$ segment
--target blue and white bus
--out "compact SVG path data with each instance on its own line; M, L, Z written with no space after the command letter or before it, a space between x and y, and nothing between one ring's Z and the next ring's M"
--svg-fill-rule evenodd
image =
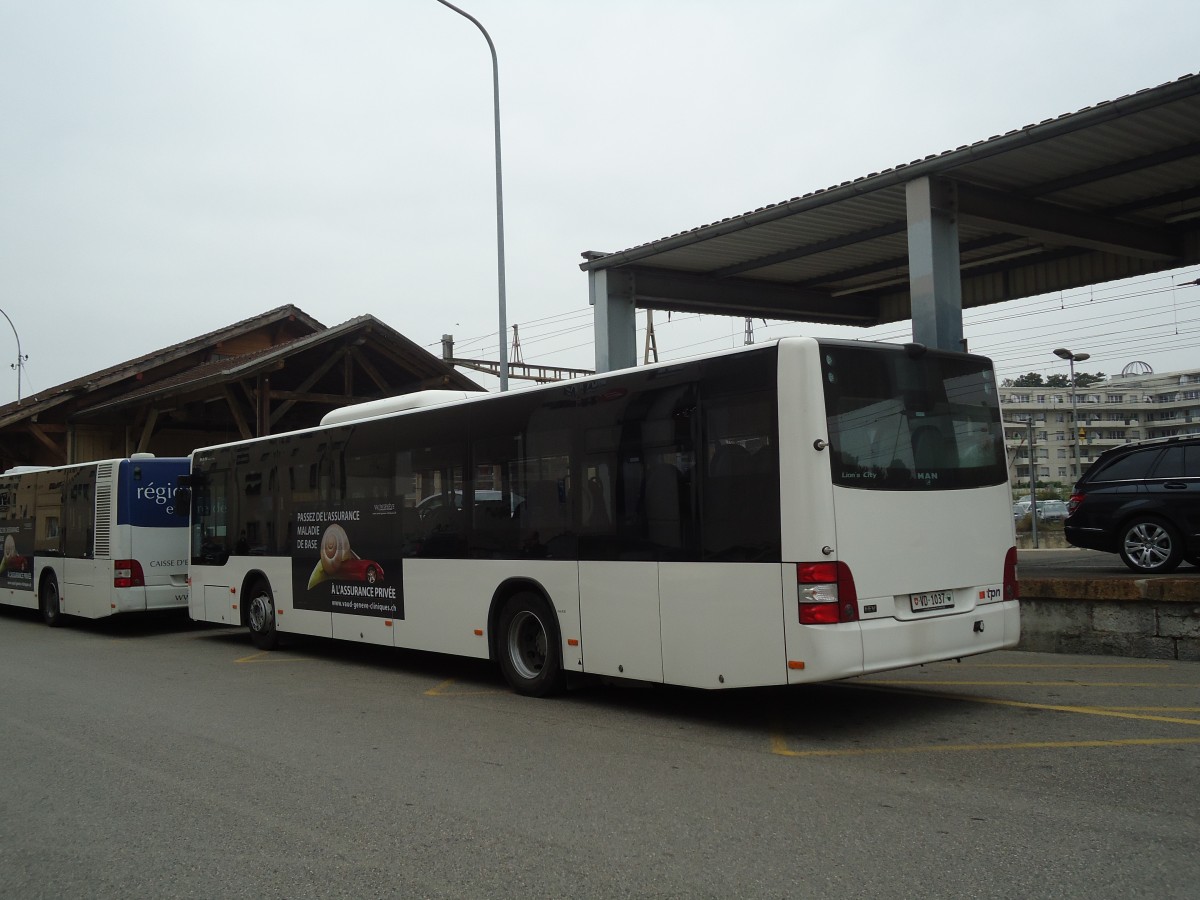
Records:
M187 565L188 561L187 510L176 508L177 480L189 471L186 458L156 458L147 453L129 457L50 468L21 467L0 475L0 540L4 549L0 565L0 603L39 610L47 625L60 626L67 615L96 619L121 613L184 608L188 605Z
M536 696L557 690L568 674L587 674L715 689L821 681L1013 647L1019 630L1015 538L996 384L989 359L919 346L787 338L776 343L497 395L408 395L336 411L318 428L196 450L191 457L191 618L247 627L258 646L269 649L287 632L494 659L515 690Z

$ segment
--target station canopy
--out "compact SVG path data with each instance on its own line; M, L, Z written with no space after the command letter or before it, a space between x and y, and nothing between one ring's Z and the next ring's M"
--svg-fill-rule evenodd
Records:
M1190 76L964 146L615 253L585 253L581 268L592 274L629 275L637 308L866 326L911 319L907 185L927 177L957 227L962 309L1171 269L1200 262L1200 74Z

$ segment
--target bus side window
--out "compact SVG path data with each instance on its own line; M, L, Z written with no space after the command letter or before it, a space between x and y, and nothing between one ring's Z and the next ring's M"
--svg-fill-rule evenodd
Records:
M92 558L94 549L95 507L94 501L95 487L95 467L89 467L75 471L65 483L64 517L65 531L63 546L65 556L69 558L82 559Z
M686 493L682 473L672 463L660 462L651 465L646 472L644 484L644 513L647 539L653 544L666 548L677 548L683 544L685 515L684 504Z
M233 548L234 536L230 535L230 499L233 474L229 469L214 469L204 473L202 478L193 481L193 562L202 565L225 565Z
M738 394L715 393L706 401L707 417L706 453L701 494L702 508L703 559L725 561L762 561L779 558L780 538L778 523L779 480L774 421L774 395L764 392L747 392Z
M465 497L464 468L461 463L464 447L455 445L414 448L411 453L413 496L415 503L417 536L415 540L405 542L404 555L438 558L462 558L467 553L467 512L464 508Z
M609 487L611 480L607 464L586 467L583 490L581 495L582 509L582 529L589 532L606 531L610 528L611 518L611 492Z
M63 514L63 472L40 472L35 475L36 484L32 506L27 514L35 518L35 536L34 555L63 556L63 541L66 524Z
M531 557L574 558L577 554L577 536L574 530L574 511L577 495L571 475L570 445L572 436L566 431L530 431L527 444L530 449L523 457L515 461L512 490L523 498L516 507L520 525L521 555Z

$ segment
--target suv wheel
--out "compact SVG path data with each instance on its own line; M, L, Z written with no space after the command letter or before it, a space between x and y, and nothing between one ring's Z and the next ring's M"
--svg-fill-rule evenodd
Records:
M1175 528L1161 518L1147 517L1131 519L1122 529L1120 555L1125 564L1132 570L1147 574L1158 574L1173 571L1183 558L1181 538Z

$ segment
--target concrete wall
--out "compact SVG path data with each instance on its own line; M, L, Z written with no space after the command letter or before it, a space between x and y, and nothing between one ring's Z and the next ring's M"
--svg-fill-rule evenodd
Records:
M1116 655L1145 658L1200 661L1200 578L1156 578L1104 581L1092 581L1077 579L1030 579L1021 581L1022 638L1018 649L1047 652Z

